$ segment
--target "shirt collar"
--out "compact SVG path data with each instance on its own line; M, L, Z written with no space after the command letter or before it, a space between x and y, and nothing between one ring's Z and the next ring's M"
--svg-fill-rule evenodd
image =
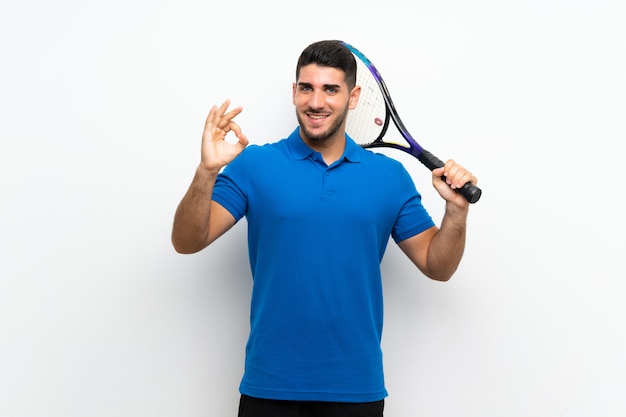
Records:
M289 147L294 158L302 160L307 158L312 155L315 151L306 144L301 138L299 132L299 126L288 136L288 141ZM344 159L350 162L361 162L360 151L361 147L357 144L346 134L346 147L343 155L340 159Z

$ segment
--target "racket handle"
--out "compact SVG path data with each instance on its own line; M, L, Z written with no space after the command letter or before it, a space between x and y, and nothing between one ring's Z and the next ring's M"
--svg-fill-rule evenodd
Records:
M468 202L473 203L477 202L481 198L482 191L479 187L472 183L468 182L461 188L456 190L460 193L466 198ZM428 151L424 149L417 157L419 161L423 163L428 169L433 170L444 166L444 162Z

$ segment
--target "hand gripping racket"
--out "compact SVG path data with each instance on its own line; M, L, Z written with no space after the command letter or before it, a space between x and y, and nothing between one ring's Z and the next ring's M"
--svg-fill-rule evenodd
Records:
M418 144L405 127L396 110L386 86L380 74L369 59L361 52L349 44L342 42L355 56L357 63L357 85L361 85L361 93L357 107L349 112L346 125L346 132L356 143L365 148L388 147L404 151L415 157L430 170L444 166L444 162ZM457 189L471 204L478 201L482 193L481 189L472 183L468 182L462 188ZM391 119L408 145L388 141L385 138Z

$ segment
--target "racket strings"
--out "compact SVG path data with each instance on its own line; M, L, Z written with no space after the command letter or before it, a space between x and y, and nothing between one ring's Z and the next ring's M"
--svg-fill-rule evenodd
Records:
M346 125L346 130L349 136L357 143L361 145L367 145L374 142L383 136L385 130L388 122L388 113L384 98L377 81L374 76L358 56L356 56L357 66L357 85L361 86L361 91L357 107L349 112Z

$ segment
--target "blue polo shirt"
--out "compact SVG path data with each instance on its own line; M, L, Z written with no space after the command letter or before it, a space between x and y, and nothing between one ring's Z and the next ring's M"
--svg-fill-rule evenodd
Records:
M412 180L401 163L386 156L363 149L348 137L344 156L328 167L320 155L302 141L297 128L288 138L266 145L250 145L219 174L212 197L238 220L245 216L248 224L249 259L253 278L249 338L246 347L245 371L240 386L241 394L270 399L361 402L378 401L387 396L384 380L381 341L383 322L383 299L380 264L391 236L397 243L435 225L424 208Z

